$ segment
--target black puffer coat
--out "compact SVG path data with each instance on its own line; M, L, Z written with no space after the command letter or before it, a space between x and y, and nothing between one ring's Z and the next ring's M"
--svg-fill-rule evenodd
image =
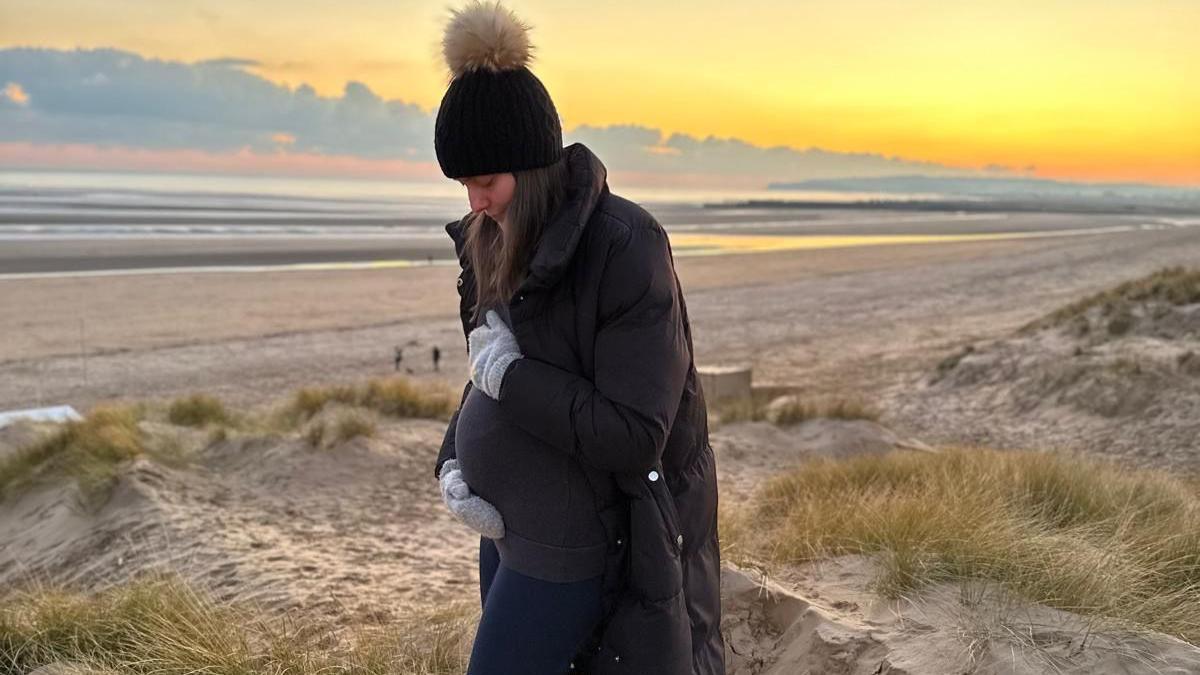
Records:
M588 148L577 142L566 148L569 180L567 199L546 225L526 277L510 301L511 326L524 356L509 368L501 390L500 409L530 433L586 463L611 473L626 499L599 513L610 538L604 585L605 619L575 660L576 672L670 675L723 675L725 650L720 632L720 563L718 543L716 466L708 437L704 399L695 370L690 327L666 232L641 206L608 192L605 167ZM473 326L469 309L474 302L474 276L464 248L464 219L445 226L455 244L463 270L458 282L464 338ZM434 471L453 456L457 412L451 419Z

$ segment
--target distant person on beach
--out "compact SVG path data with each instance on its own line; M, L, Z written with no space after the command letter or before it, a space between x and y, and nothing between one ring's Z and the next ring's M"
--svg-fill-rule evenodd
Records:
M609 191L604 163L580 142L563 148L559 115L543 83L529 70L528 27L500 4L476 1L452 13L441 43L451 77L435 122L435 149L442 173L465 186L471 213L446 225L463 269L457 283L470 376L446 431L434 470L446 505L459 520L480 533L479 569L482 610L467 675L608 672L723 675L715 460L708 439L705 405L694 366L691 330L666 231L646 209Z
M434 371L438 371L441 357L441 351L439 347L435 345L432 349L432 359L433 367Z
M394 348L394 370L399 371L403 357L402 353L402 349L399 345Z

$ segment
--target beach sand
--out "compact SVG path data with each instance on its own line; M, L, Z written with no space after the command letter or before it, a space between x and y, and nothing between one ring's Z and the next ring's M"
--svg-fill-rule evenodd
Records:
M327 382L352 380L392 373L394 346L404 347L403 372L459 390L466 377L465 344L456 315L455 266L432 265L402 269L162 275L0 280L0 409L66 404L82 408L111 397L174 397L194 390L210 392L240 405L253 405L280 391ZM676 263L689 306L699 364L740 363L753 366L755 383L796 385L813 394L867 392L902 398L905 386L967 343L1008 334L1015 328L1081 296L1163 266L1200 261L1200 228L1182 228L1029 240L880 246L679 258ZM937 422L938 441L980 440L982 432L974 419L968 429ZM904 420L884 401L885 420L900 432L930 431L930 420ZM441 371L434 373L429 353L436 344L442 351ZM989 442L1007 445L1004 432L988 433Z

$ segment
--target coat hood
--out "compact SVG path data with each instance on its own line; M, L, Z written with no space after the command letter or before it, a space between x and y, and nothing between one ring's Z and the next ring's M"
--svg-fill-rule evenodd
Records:
M560 277L571 260L586 225L601 199L608 193L606 167L590 149L581 143L574 143L563 149L567 164L567 183L565 199L546 224L539 242L530 262L528 275L518 290L524 292L551 287ZM468 217L444 226L453 241L461 265L468 265L464 250L466 225Z

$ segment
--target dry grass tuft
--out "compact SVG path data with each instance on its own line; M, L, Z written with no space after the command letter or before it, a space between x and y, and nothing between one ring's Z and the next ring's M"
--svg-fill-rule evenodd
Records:
M334 423L333 437L336 443L342 443L360 437L370 438L376 435L377 427L373 419L368 416L356 411L348 411L341 414Z
M1183 480L1158 472L1136 471L1080 456L1051 453L957 449L932 454L901 451L846 460L815 459L766 483L745 510L723 514L722 547L737 555L777 563L794 563L843 554L876 554L886 572L876 581L876 591L893 598L929 582L969 579L997 582L1027 600L1088 616L1102 617L1172 634L1194 642L1200 639L1200 494L1195 479Z
M363 412L359 409L349 408L339 412L335 419L331 422L325 419L314 420L307 428L303 434L306 441L312 448L323 448L332 447L360 437L365 438L375 437L377 430L377 425L373 417Z
M232 416L223 403L215 397L201 393L196 393L189 396L174 400L170 405L167 412L167 418L171 423L184 426L202 427L209 424L228 425L232 423Z
M285 617L269 617L245 606L221 604L174 576L154 576L92 595L41 587L6 592L0 600L0 672L24 673L51 663L75 663L82 672L156 674L219 673L230 675L285 673L300 675L332 673L442 675L462 672L479 609L470 601L415 609L389 625L355 629L351 640L343 640L327 625Z
M235 413L214 396L198 392L169 402L164 411L158 403L111 403L98 405L82 420L65 423L47 436L0 459L0 501L43 476L66 474L77 479L83 501L93 506L104 501L124 462L146 454L171 465L180 465L191 456L178 435L143 431L139 423L164 419L178 426L207 428L204 443L209 446L229 440L234 434L261 437L280 437L311 421L303 435L313 447L341 443L357 437L371 437L377 433L376 414L398 417L449 419L457 401L446 389L416 386L403 377L369 380L361 384L303 388L295 392L279 409L263 414L253 412ZM311 420L329 404L349 407L331 422Z
M147 452L150 447L138 424L144 413L143 407L130 405L102 405L94 408L81 420L67 422L51 434L15 452L0 462L0 499L6 498L44 475L55 473L66 473L77 480L86 501L101 499L117 476L119 464Z
M420 388L401 376L381 379L373 379L358 385L338 385L304 388L296 392L282 410L281 417L284 425L292 428L311 419L329 403L338 403L350 406L366 408L387 416L397 417L449 419L458 401L445 389Z
M1023 326L1019 332L1027 332L1043 328L1061 326L1079 318L1093 308L1100 307L1102 316L1108 318L1106 324L1109 335L1122 335L1132 327L1133 321L1131 306L1142 303L1157 302L1169 305L1182 305L1200 303L1200 268L1188 268L1180 266L1162 268L1144 277L1130 280L1067 305L1044 317Z

